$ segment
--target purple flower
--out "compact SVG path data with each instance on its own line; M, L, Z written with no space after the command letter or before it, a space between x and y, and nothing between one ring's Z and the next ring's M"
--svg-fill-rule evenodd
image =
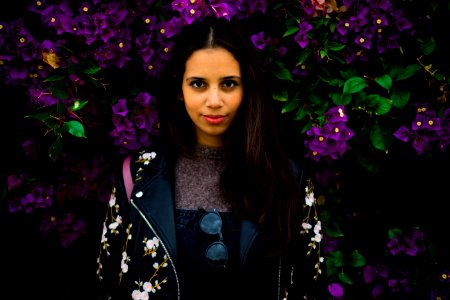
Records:
M328 290L330 294L335 298L333 299L343 299L344 291L342 287L339 283L332 283L328 285Z
M127 115L128 111L128 109L126 103L126 99L119 99L116 104L112 105L112 111L114 115L119 115L124 117Z
M308 44L309 42L309 38L307 34L313 27L312 25L307 22L301 22L299 26L299 31L294 38L295 40L301 48L305 48Z
M264 37L264 32L259 32L259 33L252 35L250 39L253 44L257 49L262 50L266 45L266 43Z
M7 178L7 186L9 191L14 188L20 186L23 180L23 176L19 175L9 175Z
M180 18L174 17L170 19L170 20L159 23L156 27L161 37L165 38L169 38L178 33L184 24L183 20Z
M379 284L375 286L374 286L371 293L373 298L376 299L383 299L385 292L385 287Z
M397 138L404 142L408 142L409 138L412 134L405 126L401 126L400 128L395 131L393 135Z
M216 16L216 17L221 18L223 17L224 18L228 20L230 20L232 16L234 16L235 15L237 10L231 5L225 1L223 3L219 3L215 4L211 3L210 6L211 9Z
M137 96L135 97L133 101L141 107L143 108L147 107L150 103L154 103L155 101L154 97L148 93L146 92L139 92Z
M375 265L366 265L363 269L363 279L365 283L370 283L376 281L376 280L381 278L385 279L388 278L388 274L387 265L377 264Z

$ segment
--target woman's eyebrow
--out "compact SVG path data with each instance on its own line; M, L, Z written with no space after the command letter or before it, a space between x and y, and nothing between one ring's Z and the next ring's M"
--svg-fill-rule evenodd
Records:
M241 78L241 77L237 75L229 75L231 76L226 76L219 78L222 80L238 79L239 81ZM187 77L186 80L186 81L199 80L205 80L205 78L204 77L192 76L191 77Z

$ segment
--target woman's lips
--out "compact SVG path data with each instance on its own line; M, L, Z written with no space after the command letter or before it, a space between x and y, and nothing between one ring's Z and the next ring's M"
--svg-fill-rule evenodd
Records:
M225 120L225 116L221 115L203 115L203 117L208 123L213 124L219 124Z

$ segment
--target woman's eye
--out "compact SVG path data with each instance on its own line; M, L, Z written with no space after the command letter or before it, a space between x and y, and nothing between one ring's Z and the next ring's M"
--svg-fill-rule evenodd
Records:
M232 80L227 80L223 82L222 85L226 88L232 88L238 85L238 83L236 81Z
M195 88L201 88L205 86L205 83L203 81L199 80L195 80L191 82L190 85Z

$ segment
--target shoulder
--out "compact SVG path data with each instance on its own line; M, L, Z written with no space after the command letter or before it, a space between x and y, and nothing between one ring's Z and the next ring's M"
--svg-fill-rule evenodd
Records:
M155 140L151 145L136 152L131 155L131 159L130 163L131 171L135 180L135 181L139 181L143 175L150 172L151 173L161 171L166 169L167 165L167 152L163 146Z

